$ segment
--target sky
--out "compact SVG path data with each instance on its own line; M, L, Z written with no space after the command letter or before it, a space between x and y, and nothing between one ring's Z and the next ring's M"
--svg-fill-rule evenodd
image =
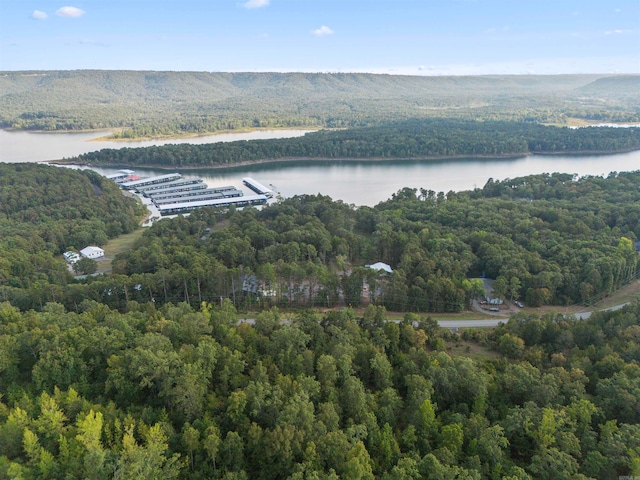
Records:
M187 0L0 0L0 71L92 69L255 72L362 72L419 75L618 73L640 73L640 0Z

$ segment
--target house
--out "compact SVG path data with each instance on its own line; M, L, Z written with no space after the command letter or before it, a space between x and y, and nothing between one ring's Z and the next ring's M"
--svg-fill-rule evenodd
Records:
M104 255L104 251L102 248L95 246L88 246L81 250L80 251L81 257L93 259L103 257Z
M72 251L68 251L63 253L63 256L66 262L70 264L74 264L80 259L80 255L77 253Z
M367 265L365 265L365 269L366 268L372 269L378 271L382 270L388 274L391 274L393 270L392 269L389 265L382 262L378 262L373 264Z
M488 295L486 295L485 298L487 303L491 305L501 305L504 303L502 299L498 298L493 298Z
M255 275L243 275L242 280L242 290L244 294L250 293L257 296L268 297L277 297L277 292L273 289L268 289L264 283L264 282L259 280Z

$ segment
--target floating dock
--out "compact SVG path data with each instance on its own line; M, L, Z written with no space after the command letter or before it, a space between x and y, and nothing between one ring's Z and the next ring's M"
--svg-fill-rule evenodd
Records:
M203 180L200 178L190 178L186 179L184 178L177 180L138 187L135 189L147 197L155 192L159 192L172 189L178 187L200 184L204 185L205 189L207 184L203 184Z
M158 197L164 195L170 195L187 194L192 192L197 193L207 189L207 185L203 183L198 183L196 184L190 184L177 187L151 191L149 192L144 192L145 196L152 198Z
M158 194L154 192L149 196L154 203L168 203L165 201L173 199L176 201L181 201L185 199L184 201L192 201L191 197L201 197L218 194L217 198L230 197L238 197L243 196L243 192L234 188L221 191L219 189L215 188L204 189L204 184L202 189L197 189L171 189L175 191Z
M264 195L253 195L249 196L206 200L190 202L185 202L157 205L158 210L162 216L186 213L199 208L208 207L228 207L233 205L239 207L254 205L262 205L267 203L267 197Z
M120 187L130 190L134 190L144 186L165 183L181 179L182 175L178 173L173 173L164 175L146 178L134 181L126 182L122 183Z
M196 195L179 197L175 196L171 196L164 198L153 198L152 200L155 205L169 204L174 203L185 203L197 201L219 199L225 198L222 192L210 192Z
M132 170L126 169L122 169L114 174L106 175L106 178L115 182L119 184L129 180L133 181L139 178L131 178L136 173Z
M274 192L269 188L249 177L244 177L242 180L245 185L249 188L255 192L260 195L264 195L268 198L273 197Z

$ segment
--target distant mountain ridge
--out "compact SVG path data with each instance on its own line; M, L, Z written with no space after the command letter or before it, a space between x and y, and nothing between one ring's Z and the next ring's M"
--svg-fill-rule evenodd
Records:
M618 96L633 96L638 97L640 90L640 75L622 75L618 76L599 78L577 89L582 93L615 95Z
M461 76L403 76L357 73L251 73L78 70L74 71L32 71L0 72L0 128L63 130L110 128L129 128L134 136L193 132L198 133L230 129L266 127L343 127L373 125L382 121L439 116L543 122L560 122L574 111L591 119L594 115L607 116L607 111L630 116L639 115L640 93L631 94L640 76L582 75L539 76L533 75ZM602 97L610 98L607 105L585 103L584 96Z

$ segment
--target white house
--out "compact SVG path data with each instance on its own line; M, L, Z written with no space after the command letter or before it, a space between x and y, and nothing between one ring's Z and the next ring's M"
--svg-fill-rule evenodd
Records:
M88 246L81 250L80 249L80 253L83 257L92 259L99 258L104 256L104 251L102 248L95 246Z
M373 264L367 265L365 265L365 269L366 268L372 269L378 271L382 270L389 274L393 273L392 272L392 268L387 264L382 262L378 262Z
M67 263L72 264L76 263L80 258L79 254L75 252L71 251L63 252L63 256Z

